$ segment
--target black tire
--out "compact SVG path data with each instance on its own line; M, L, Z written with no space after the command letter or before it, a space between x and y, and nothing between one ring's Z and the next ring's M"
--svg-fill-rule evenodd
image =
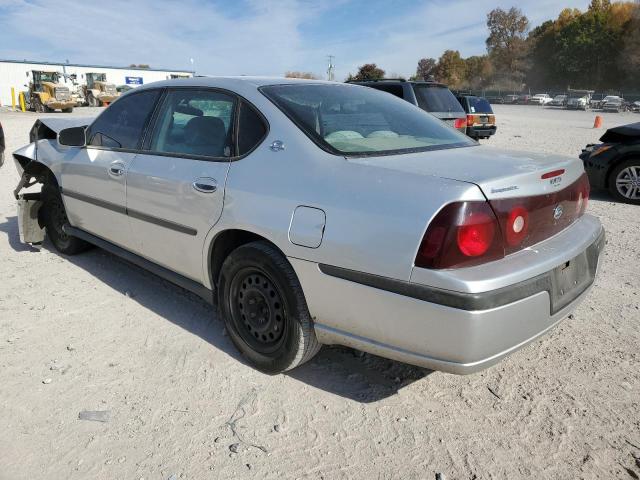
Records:
M41 210L41 221L46 230L47 235L58 252L67 255L74 255L82 252L90 248L90 244L82 240L67 234L63 231L63 226L69 223L59 189L57 185L54 181L49 181L43 186L41 196L43 203Z
M321 348L316 337L312 321L301 286L293 269L287 259L275 248L267 242L259 241L243 245L232 252L224 261L218 283L218 305L228 333L235 346L251 365L264 373L275 374L292 369L311 359Z
M613 168L609 175L608 188L612 196L618 201L631 204L640 205L640 158L633 158L620 163ZM632 173L635 172L635 177Z

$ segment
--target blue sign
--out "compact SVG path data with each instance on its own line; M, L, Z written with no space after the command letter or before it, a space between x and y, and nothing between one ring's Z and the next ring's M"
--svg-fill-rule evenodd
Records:
M132 77L126 76L125 79L126 84L129 85L142 85L143 83L143 78L141 77Z

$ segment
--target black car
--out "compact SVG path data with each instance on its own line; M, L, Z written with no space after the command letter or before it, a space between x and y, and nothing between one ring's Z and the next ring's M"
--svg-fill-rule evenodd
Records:
M608 189L611 194L619 201L634 204L640 204L640 122L610 129L599 139L603 143L587 145L580 156L583 161L592 188Z
M496 133L497 129L495 115L489 102L485 98L469 95L458 95L457 99L465 111L467 116L467 135L475 139L487 139Z
M0 167L2 167L4 160L5 140L3 128L1 122L0 125Z
M403 79L383 79L370 81L352 81L348 83L366 86L390 93L409 102L430 113L465 134L467 122L466 114L453 94L446 85L433 81L407 81Z

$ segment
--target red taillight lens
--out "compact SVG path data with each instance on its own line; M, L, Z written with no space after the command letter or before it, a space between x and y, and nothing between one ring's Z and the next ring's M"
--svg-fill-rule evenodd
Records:
M468 127L472 127L473 126L475 122L475 118L474 115L467 115L467 121L466 123Z
M465 118L459 118L461 119L456 119L454 122L454 128L459 129L467 126L467 119Z
M488 203L484 201L458 202L447 205L439 212L431 222L425 234L416 257L415 265L422 268L441 269L475 265L504 257L504 247L496 217Z
M493 242L496 228L496 220L494 215L490 216L482 212L473 212L465 225L458 226L457 235L457 244L459 249L465 256L472 257L476 257L482 255L487 252Z

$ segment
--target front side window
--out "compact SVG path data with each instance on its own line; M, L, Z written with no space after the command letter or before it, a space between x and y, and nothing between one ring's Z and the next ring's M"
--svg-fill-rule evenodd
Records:
M313 140L324 149L336 154L363 155L403 153L476 145L469 138L444 124L431 115L396 97L367 87L341 84L332 85L322 84L299 84L295 85L274 85L262 87L261 91Z
M233 118L236 100L233 96L212 90L184 89L176 89L168 93L160 110L149 149L154 152L213 157L230 157L232 153Z
M153 110L160 91L156 90L148 90L121 98L112 104L88 127L87 132L88 145L120 149L135 149L139 148L145 126Z

